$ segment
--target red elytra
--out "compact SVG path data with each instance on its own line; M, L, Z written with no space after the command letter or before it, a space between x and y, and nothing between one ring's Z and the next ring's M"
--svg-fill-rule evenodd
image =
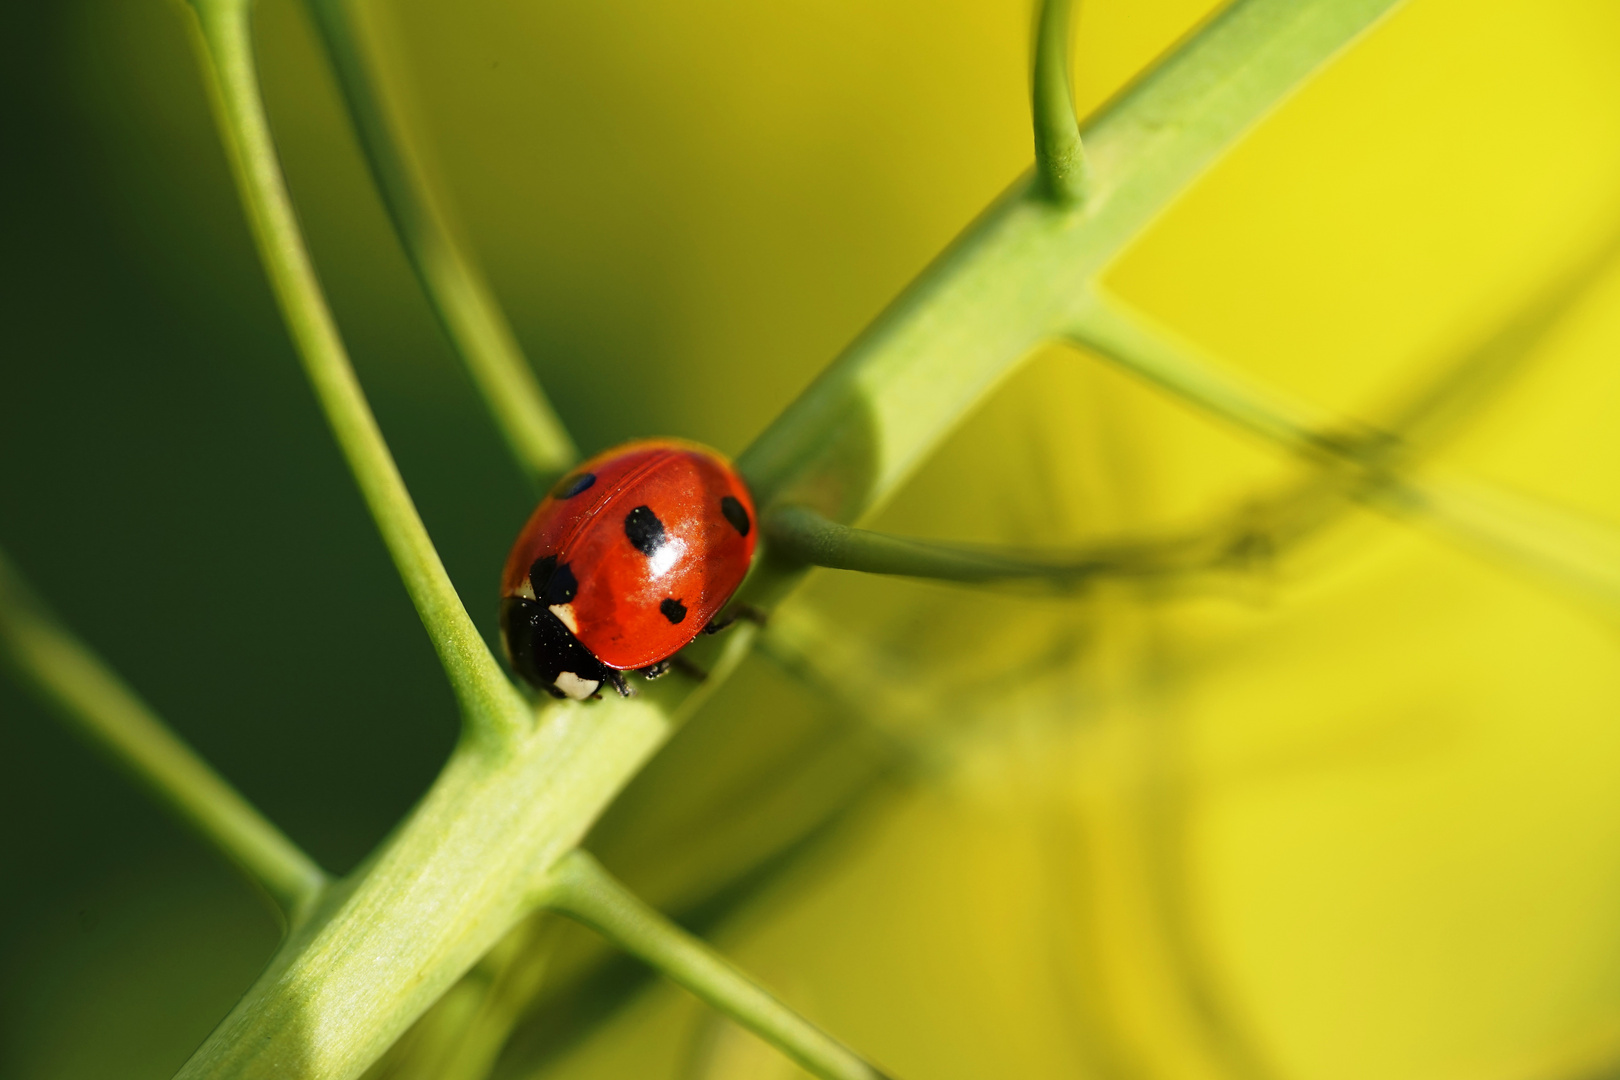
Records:
M720 610L745 577L755 548L754 505L743 481L720 454L703 446L662 438L626 444L593 457L558 483L536 509L512 547L502 578L502 629L514 668L529 681L557 696L588 697L603 680L624 688L617 671L646 668L663 661L692 641Z

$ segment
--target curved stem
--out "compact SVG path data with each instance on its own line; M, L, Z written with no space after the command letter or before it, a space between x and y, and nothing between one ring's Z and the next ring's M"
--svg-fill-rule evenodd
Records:
M182 742L106 664L54 618L0 554L0 654L52 708L142 784L202 838L224 854L271 898L291 925L308 911L329 881L323 870Z
M353 11L352 0L308 0L353 123L382 198L425 293L451 343L467 367L517 461L535 483L546 483L577 460L578 450L543 391L489 285L472 258L455 239L444 212L382 98Z
M745 976L698 939L690 935L638 899L585 852L576 850L557 862L544 905L594 929L774 1045L800 1065L825 1080L882 1080L884 1075Z
M1069 74L1069 30L1072 0L1044 0L1040 8L1034 49L1032 98L1036 165L1045 195L1058 203L1075 204L1084 200L1088 182L1088 167L1075 112Z
M258 88L252 50L247 0L193 0L200 32L199 49L221 132L265 270L306 370L329 423L448 676L470 732L510 731L529 713L468 616L423 525L356 378L302 238L280 168Z
M761 521L774 556L810 565L872 573L967 583L1038 581L1068 590L1079 589L1100 576L1152 577L1186 573L1212 566L1219 553L1210 553L1198 537L1187 539L1179 537L1102 545L1077 554L1048 556L915 540L847 526L832 521L808 506L781 506L768 511Z

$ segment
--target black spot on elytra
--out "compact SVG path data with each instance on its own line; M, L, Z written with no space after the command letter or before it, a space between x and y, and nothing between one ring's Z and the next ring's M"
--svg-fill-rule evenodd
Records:
M538 560L531 566L529 573L530 584L538 600L547 606L571 602L577 592L577 580L567 563L559 566L555 554Z
M673 598L667 598L660 603L660 611L671 624L678 624L683 621L687 613L687 609L680 600Z
M722 514L741 536L747 536L751 527L749 515L740 501L733 496L727 495L722 498L720 506Z
M665 541L665 530L662 523L647 505L634 507L626 516L624 526L626 535L634 547L646 556L652 556Z
M528 573L529 580L532 590L537 598L542 596L556 566L556 555L550 555L537 560L532 564Z
M583 492L593 486L596 481L596 476L592 473L583 473L570 477L565 476L551 491L552 497L561 500L569 499Z
M548 606L568 603L575 598L577 591L577 580L568 564L563 564L556 567L543 592L537 590L537 595Z

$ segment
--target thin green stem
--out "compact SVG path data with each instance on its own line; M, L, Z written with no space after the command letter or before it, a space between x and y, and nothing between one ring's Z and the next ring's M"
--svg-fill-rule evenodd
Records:
M354 877L333 890L182 1070L183 1078L353 1080L534 907L537 877L577 844L605 807L673 730L669 710L679 704L677 690L626 701L553 704L536 712L504 677L459 602L406 491L352 371L305 250L280 173L254 75L247 0L194 0L199 52L231 161L268 274L312 383L461 702L465 735L428 794Z
M529 713L468 616L414 506L358 382L308 255L277 159L257 82L251 42L249 0L192 0L197 19L199 50L219 125L263 264L307 373L338 442L448 676L470 734L511 732Z
M423 288L448 337L468 369L517 461L538 485L549 481L577 460L578 451L540 385L492 291L475 262L458 241L398 122L380 93L372 61L356 21L353 0L308 0L362 147L386 207Z
M502 727L501 744L464 738L429 793L356 877L333 891L186 1067L185 1077L295 1077L348 1080L364 1070L529 911L606 804L749 647L749 628L720 647L708 681L695 692L672 679L649 686L638 700L552 705L533 716L496 667L447 581L360 392L297 230L254 81L246 0L194 0L213 99L266 267L316 390L460 698L471 731ZM1084 214L1059 212L1026 182L1015 188L751 449L743 466L763 504L800 501L844 522L876 507L1022 355L1065 321L1095 275L1230 143L1395 0L1241 0L1086 128L1087 148L1097 175ZM769 1026L786 1023L772 1002L693 942L658 935L642 943L738 1010ZM601 908L603 921L637 913L631 902ZM832 1075L874 1076L854 1058ZM788 1026L792 1038L826 1038Z
M1194 405L1329 467L1312 469L1305 477L1270 495L1256 495L1201 527L1098 544L1077 552L1028 552L921 541L839 525L808 506L778 506L765 512L761 524L775 558L815 566L970 583L1036 581L1071 591L1101 576L1143 579L1186 579L1205 571L1244 571L1294 545L1326 525L1358 490L1365 501L1376 501L1376 474L1387 487L1496 395L1620 255L1620 234L1596 245L1473 345L1372 413L1383 419L1354 435L1308 427L1325 423L1323 416L1253 385L1104 294L1083 310L1074 339L1102 351L1125 368ZM1433 505L1479 507L1481 499L1458 495L1466 486L1452 486Z
M1159 541L1117 542L1074 553L1041 554L922 541L842 525L805 506L778 506L766 512L761 523L774 556L814 566L973 584L1026 581L1042 582L1067 592L1081 588L1100 577L1158 577L1208 568L1213 556L1203 550L1207 545L1176 538Z
M585 852L577 850L558 862L553 871L553 882L545 901L548 907L589 926L774 1045L800 1065L825 1080L880 1080L884 1075L745 976L698 939L690 935L638 899Z
M1460 477L1429 475L1374 487L1363 496L1365 502L1392 515L1416 520L1444 539L1522 573L1590 607L1611 621L1620 622L1620 529L1528 497Z
M1400 441L1370 430L1339 437L1323 434L1336 430L1318 410L1259 389L1115 299L1093 291L1071 327L1069 337L1190 403L1289 451L1315 461L1329 461L1348 470L1340 481L1346 494L1388 514L1424 525L1443 537L1594 603L1611 617L1620 615L1620 532L1526 498L1429 469L1418 475L1408 471ZM1529 311L1522 326L1511 322L1488 348L1525 349L1544 331L1568 298ZM1411 404L1410 424L1438 422L1439 402L1420 401ZM1482 361L1505 362L1487 354Z
M220 851L271 898L290 924L298 921L320 895L328 880L321 868L261 814L162 723L152 710L97 656L54 618L0 553L0 654L30 687L85 738L100 748L205 840Z
M1222 366L1169 331L1099 289L1091 289L1077 308L1067 329L1068 339L1100 354L1116 364L1203 411L1216 415L1268 441L1302 453L1342 453L1371 437L1370 431L1358 437L1328 438L1323 434L1338 428L1329 415L1274 392Z
M1035 39L1032 72L1032 111L1034 131L1036 166L1045 196L1061 204L1078 204L1085 198L1088 181L1088 166L1075 113L1069 70L1069 52L1071 0L1044 0L1040 8Z

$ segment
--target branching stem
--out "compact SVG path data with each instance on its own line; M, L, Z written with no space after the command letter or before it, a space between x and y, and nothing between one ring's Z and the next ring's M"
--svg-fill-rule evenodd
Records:
M528 711L470 620L416 510L358 382L307 252L277 159L258 86L252 50L248 0L193 0L199 32L199 49L219 125L261 258L298 352L341 449L448 676L470 733L483 734L512 730Z
M542 389L492 291L472 257L459 244L420 167L380 92L355 15L352 0L308 0L370 168L408 257L452 345L465 363L518 463L538 485L547 482L575 462L578 451Z
M1032 103L1036 165L1045 195L1060 204L1078 204L1084 200L1088 184L1088 166L1075 113L1069 70L1069 29L1072 0L1044 0L1040 8L1034 45Z
M708 947L638 899L585 852L576 850L557 863L545 905L589 926L774 1045L799 1064L824 1080L882 1080L883 1074L746 977Z
M549 706L536 715L502 676L446 577L360 390L297 228L255 81L246 0L194 0L204 64L225 141L270 280L323 408L443 662L472 733L500 731L501 740L463 739L431 790L360 872L333 890L189 1063L183 1077L354 1079L544 897L596 926L827 1076L872 1078L877 1073L629 896L572 851L612 797L748 649L750 628L733 633L699 689L660 681L635 699ZM1084 214L1057 214L1035 184L1022 180L738 461L764 508L797 501L849 522L886 500L949 430L1029 349L1064 325L1095 276L1239 135L1396 0L1238 0L1137 86L1088 123L1086 144L1094 174ZM429 207L418 220L407 202L393 210L427 252L438 223ZM380 108L358 122L383 125ZM400 159L392 182L411 177Z
M323 870L179 739L106 664L56 620L25 584L4 556L0 554L0 654L40 696L87 739L101 749L194 830L224 854L272 899L289 923L296 923L310 908L328 882Z
M1237 0L1105 109L1088 119L1084 133L1090 177L1085 214L1054 214L1036 179L1020 179L921 276L737 459L758 504L811 504L834 520L850 523L884 503L964 415L1042 341L1063 330L1100 274L1155 218L1245 132L1293 91L1310 73L1397 4L1398 0Z

